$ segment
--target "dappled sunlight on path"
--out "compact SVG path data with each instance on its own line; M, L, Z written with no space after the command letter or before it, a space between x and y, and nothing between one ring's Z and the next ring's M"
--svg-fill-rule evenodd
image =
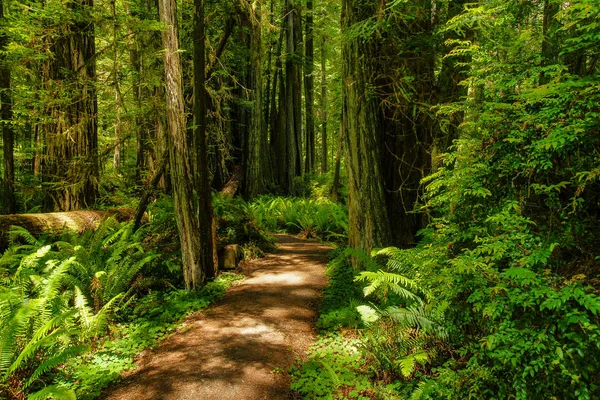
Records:
M280 245L276 253L243 265L247 278L240 285L232 288L218 305L189 318L185 327L159 345L156 350L148 352L140 358L137 369L127 374L123 382L105 393L104 398L112 400L223 399L290 399L288 369L297 357L303 357L307 347L314 339L314 327L321 290L325 283L324 268L330 248L317 243L304 241L285 235L277 235Z

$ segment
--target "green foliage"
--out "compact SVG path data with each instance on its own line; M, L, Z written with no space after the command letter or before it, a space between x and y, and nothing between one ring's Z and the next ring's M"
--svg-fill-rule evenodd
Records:
M66 394L64 386L45 386L46 376L61 366L69 359L87 350L87 344L106 332L108 320L131 294L133 289L141 283L141 278L134 283L143 267L159 256L142 248L139 239L141 234L132 235L131 225L119 226L108 220L98 231L77 237L67 233L63 239L52 244L45 244L45 239L37 239L24 229L15 227L9 231L12 245L4 254L0 260L2 279L0 283L0 367L0 394L9 398L17 396L18 392L33 393L40 389L35 398L44 398L54 393Z
M448 23L448 30L475 32L478 41L465 41L455 49L455 57L471 56L470 69L466 82L472 92L456 106L465 116L460 137L445 157L445 165L427 179L428 191L423 207L432 222L422 233L423 241L419 248L407 251L418 280L444 312L448 343L447 353L433 361L434 368L421 376L422 382L414 387L414 398L535 399L539 398L590 399L600 396L600 381L594 367L600 359L598 340L600 299L597 295L598 262L598 156L598 72L594 63L586 62L592 38L598 38L600 27L588 18L592 2L579 1L557 8L549 23L549 33L557 40L554 59L542 51L543 32L540 25L544 5L536 2L494 1L469 5L465 12Z
M267 228L261 225L256 219L251 205L239 197L233 198L216 194L213 197L213 204L215 216L218 222L217 230L218 244L222 246L229 244L241 244L244 250L244 258L250 259L262 256L267 252L273 251L275 247L275 240L266 232Z
M360 316L356 308L361 302L362 298L361 287L355 284L355 278L358 272L353 270L348 262L347 252L340 249L332 252L332 259L327 267L326 274L328 278L328 285L324 290L325 296L322 302L320 310L320 316L316 326L323 330L333 330L344 327L358 327L360 323Z
M346 208L325 198L317 199L274 197L268 196L262 196L250 203L252 214L259 225L270 231L284 231L300 235L306 238L313 238L318 237L330 241L342 241L347 238L348 220Z
M329 285L326 289L318 326L327 331L311 350L309 360L293 370L292 388L308 398L397 398L396 386L387 384L394 378L408 378L436 358L448 334L441 323L441 309L433 309L420 284L414 279L400 275L393 267L403 264L404 254L411 252L389 248L374 252L373 257L356 250L338 251L328 266ZM348 257L356 257L367 271L355 271L350 265ZM385 266L378 262L386 258ZM364 300L371 300L367 305Z
M362 363L360 353L357 344L357 340L350 340L338 335L331 335L322 338L309 349L310 358L299 367L293 367L291 371L293 378L291 388L296 391L306 399L325 399L342 398L369 399L368 394L372 391L372 386L368 376L361 372Z

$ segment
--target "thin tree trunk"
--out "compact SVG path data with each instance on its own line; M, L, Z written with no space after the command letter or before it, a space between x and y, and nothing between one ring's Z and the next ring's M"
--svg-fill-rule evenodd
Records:
M147 126L145 117L142 113L143 105L143 92L141 78L142 80L143 67L142 50L146 43L146 36L141 32L135 33L130 25L129 32L131 39L129 53L131 67L133 72L132 83L132 93L136 111L135 116L136 152L135 180L138 185L142 183L142 174L145 168L146 164L145 156L147 136ZM127 7L128 14L132 17L138 17L137 13L133 12Z
M168 152L164 152L156 167L153 175L147 184L139 203L135 213L133 232L137 231L141 225L142 220L145 214L147 208L165 171L166 165L169 159Z
M115 119L114 134L115 144L113 158L113 166L115 170L119 170L121 167L121 158L123 146L122 147L121 132L120 104L118 93L115 92Z
M271 152L273 156L274 174L273 178L275 183L281 188L285 188L285 183L286 175L285 171L286 149L285 143L286 135L286 125L285 121L286 111L283 107L286 96L285 93L285 82L283 78L282 59L282 51L283 43L285 39L286 23L284 18L280 31L276 54L275 68L271 98L270 117L271 121L270 126L270 142ZM279 87L279 97L277 95Z
M194 176L190 161L190 152L186 135L186 120L184 108L181 62L179 54L179 46L177 34L177 23L176 4L175 0L159 0L159 8L160 20L165 26L162 32L162 39L164 51L163 55L165 78L166 110L171 179L173 188L175 215L180 240L184 278L187 290L195 290L202 286L206 280L206 275L200 260L200 237L198 217L194 208L193 180Z
M337 152L336 155L334 175L331 191L331 197L332 201L337 202L338 200L338 193L340 185L341 156L343 147L343 139L344 133L343 126L341 123L339 132Z
M296 158L299 157L295 130L296 126L295 122L294 101L295 78L296 72L296 62L294 58L295 51L294 46L294 14L295 10L290 0L286 0L286 22L286 78L285 105L281 108L286 114L285 122L286 140L286 161L285 169L286 173L285 186L285 191L288 195L294 193L294 178L297 176L296 171Z
M314 50L313 27L313 0L307 0L306 4L305 41L304 76L305 101L306 141L306 149L305 172L310 173L314 171L316 159L315 154L316 149L315 140L314 113L313 109L314 101Z
M327 39L323 35L321 45L321 124L322 145L321 164L321 172L325 174L328 170L327 160L328 162L328 149L327 126L327 109L328 105L327 98L327 86L326 63L326 53Z
M302 176L303 171L302 148L303 150L302 131L302 61L303 57L302 50L302 22L299 2L295 2L293 6L294 10L291 14L293 21L293 42L294 57L293 61L294 67L294 71L292 85L293 107L292 106L294 129L296 148L295 176Z

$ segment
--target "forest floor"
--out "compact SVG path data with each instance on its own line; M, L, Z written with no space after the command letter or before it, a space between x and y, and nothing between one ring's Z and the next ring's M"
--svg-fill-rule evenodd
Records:
M319 243L301 240L287 235L275 235L280 244L276 252L264 258L241 264L242 269L247 278L229 290L217 305L187 318L183 327L159 344L156 349L148 351L140 356L135 369L125 374L123 381L105 392L103 398L112 400L233 399L239 400L282 399L292 398L288 370L298 357L304 359L306 349L315 339L315 325L322 288L326 285L325 266L330 248Z

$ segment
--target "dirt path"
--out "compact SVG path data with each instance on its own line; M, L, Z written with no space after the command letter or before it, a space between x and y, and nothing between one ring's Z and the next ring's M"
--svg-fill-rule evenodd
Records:
M122 382L107 393L103 398L113 400L146 400L191 399L230 400L291 399L287 370L297 357L303 357L307 347L314 339L314 324L321 291L326 282L324 268L330 248L317 243L304 241L285 235L277 235L280 245L277 252L266 257L246 264L244 269L247 279L230 290L219 304L190 318L185 329L173 335L140 359L137 369L129 373Z

